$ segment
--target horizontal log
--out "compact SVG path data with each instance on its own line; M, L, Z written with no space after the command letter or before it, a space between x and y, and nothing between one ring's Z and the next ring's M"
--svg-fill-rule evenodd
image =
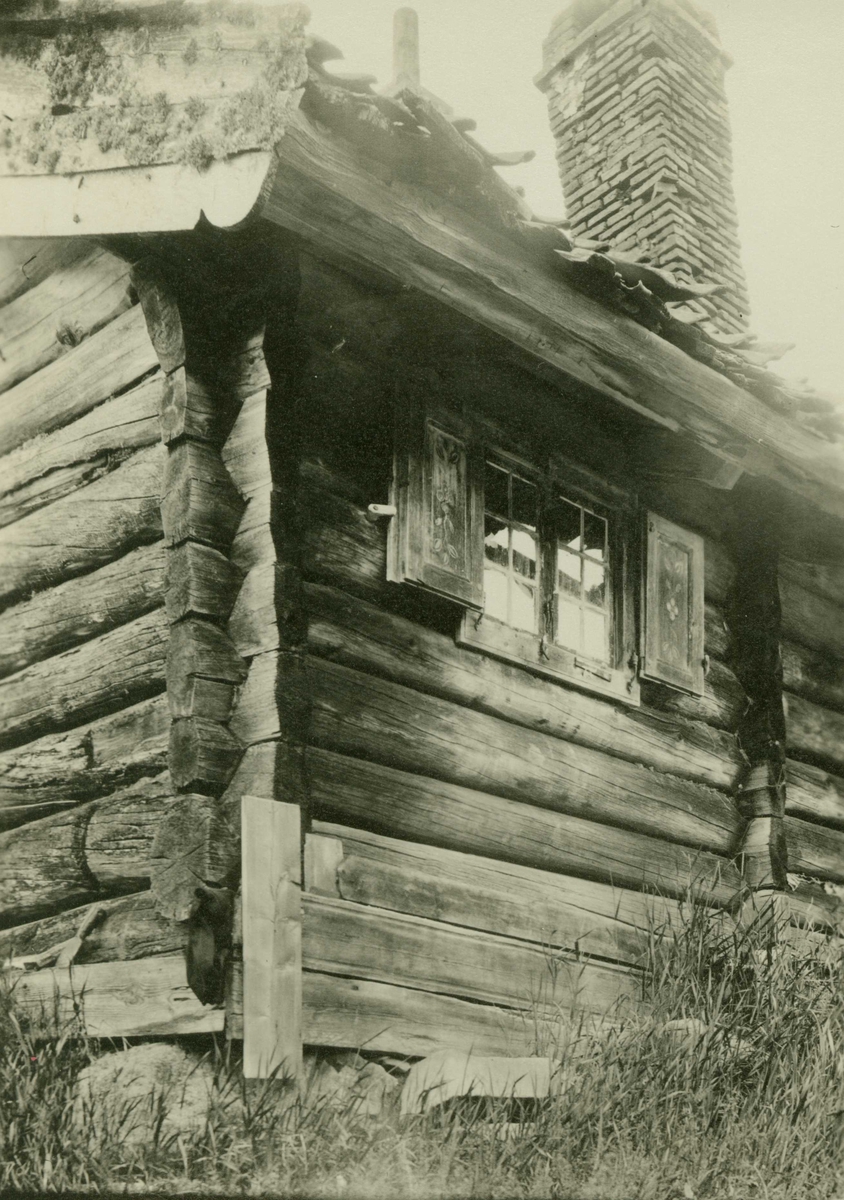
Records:
M667 717L611 703L542 678L520 668L456 646L452 638L340 592L318 585L307 585L305 593L309 617L309 643L311 650L332 660L556 736L665 771L726 788L732 787L742 766L734 738L682 717ZM248 600L264 633L263 646L278 640L266 610L273 604L272 571L269 567L261 593L256 585ZM245 612L238 628L242 631L248 616ZM249 648L254 652L257 639L254 635Z
M224 552L228 550L240 523L245 503L215 449L197 442L182 442L168 449L165 459L161 511L165 539L169 545L175 546L187 540L195 540Z
M562 380L573 378L658 423L686 433L755 474L763 474L836 515L844 511L844 471L837 450L778 414L713 370L570 287L548 261L547 251L515 242L511 235L439 193L434 204L427 193L404 182L384 189L381 171L368 170L350 142L313 125L299 112L279 145L279 169L263 214L269 220L307 239L325 257L380 270L401 284L412 286L494 332L559 372Z
M229 719L237 688L246 678L248 667L225 632L206 620L187 618L172 626L168 642L166 676L168 701L173 718L196 716L224 722Z
M30 1033L47 1037L63 1031L72 1025L77 1008L81 1010L81 1020L85 1033L91 1037L174 1036L188 1034L219 1032L224 1027L223 1009L202 1005L187 985L184 955L157 956L125 962L92 963L71 968L21 973L14 982L12 994L17 1011L28 1018Z
M210 547L191 542L171 549L167 556L166 587L166 607L169 620L175 622L187 617L205 617L223 625L227 622L242 586L243 574L226 556Z
M786 766L786 813L844 830L844 777L830 774L818 768L789 759Z
M306 754L312 812L321 819L360 826L373 832L557 873L591 879L618 887L647 890L674 897L683 897L692 885L711 903L728 908L734 901L741 883L738 872L730 861L704 851L695 852L662 839L615 828L391 768L311 747Z
M158 824L150 853L152 893L157 912L172 920L186 921L194 906L196 885L225 886L235 883L239 873L240 823L240 807L209 796L187 795L172 803Z
M444 1047L475 1054L516 1056L535 1053L545 1047L537 1044L537 1026L523 1013L385 984L305 971L303 977L303 1037L305 1044L351 1048L424 1057Z
M779 902L790 912L792 923L809 928L813 927L844 934L844 900L833 890L836 886L802 878L790 881L789 892L783 893Z
M0 277L0 306L5 305L39 284L55 272L64 270L91 252L92 244L84 238L59 239L55 238L39 239L4 239L4 267Z
M160 417L161 439L168 445L184 437L212 444L223 444L236 414L237 399L217 388L212 389L180 367L165 376Z
M0 531L0 559L4 567L0 583L0 600L9 601L27 591L37 591L99 567L141 544L157 541L162 533L160 506L162 451L161 446L151 446L137 452L115 471Z
M305 890L500 935L578 951L629 964L643 961L652 932L679 920L679 905L672 900L445 849L394 839L317 820L305 843Z
M787 816L784 823L788 857L788 866L790 871L840 883L844 882L844 831L829 828L795 817Z
M840 606L844 603L844 567L839 563L827 562L797 561L781 555L779 562L779 573L781 579L800 588L814 593L819 596L825 597Z
M152 256L135 261L131 269L131 280L138 294L150 338L160 362L165 372L172 372L184 364L186 351L184 333L178 305L171 287L162 273L160 265Z
M716 658L712 657L705 675L705 693L702 697L690 695L660 684L643 681L641 697L643 706L664 713L687 717L690 721L701 721L716 728L732 732L738 728L747 706L747 696L741 684L731 669ZM713 654L711 638L707 644L707 654ZM711 625L707 620L706 629L708 635Z
M813 592L790 576L780 575L780 593L783 635L786 639L820 652L844 659L844 595L835 600Z
M242 753L242 744L223 723L199 717L189 717L173 721L171 728L168 760L174 785L180 792L190 791L216 795L223 791L233 775Z
M86 937L75 958L76 963L128 961L155 955L179 953L184 948L185 926L162 917L156 910L150 892L142 893L96 902L103 915ZM74 936L90 907L86 905L0 932L0 963L14 956L35 955Z
M634 1007L641 994L641 980L623 966L578 960L575 956L546 947L354 902L305 894L302 898L302 962L305 969L369 980L513 1008L523 1008L546 1018L560 1009L619 1016Z
M4 351L0 369L0 391L5 391L51 362L108 323L130 306L128 264L107 251L95 247L83 258L47 277L43 282L0 309L0 339Z
M91 482L114 469L133 451L156 443L159 438L156 418L162 378L157 374L149 377L128 392L103 404L66 427L23 444L3 459L0 482L0 525L7 525Z
M157 358L148 337L140 306L135 306L119 316L101 330L42 369L6 392L0 415L0 444L6 453L36 436L47 434L86 414L103 401L128 388L143 376L157 369Z
M0 834L0 926L9 927L99 898L136 891L147 886L150 876L150 854L157 823L173 800L173 791L166 772L149 780L143 780L108 797L96 800Z
M272 479L266 435L267 391L262 389L245 399L242 408L221 452L221 458L236 488L248 500L238 532L241 536L257 527L268 523L270 519L270 497L272 489Z
M38 662L0 681L0 749L97 718L114 709L134 704L164 689L168 628L164 610L160 608L54 657Z
M34 817L39 806L78 803L96 798L160 773L166 768L170 719L165 695L160 695L63 733L53 734L0 754L0 828L4 827L7 814L14 814L17 825L21 809L32 807Z
M163 541L137 549L87 575L70 580L5 610L0 616L0 676L7 675L50 657L133 620L158 607L164 602L165 556Z
M844 773L844 714L825 709L801 697L786 693L786 737L789 756L805 761L840 774Z
M732 799L706 785L673 776L495 718L334 663L312 659L308 667L308 701L311 707L310 740L319 746L513 799L721 853L732 853L739 830L738 812ZM246 745L281 735L275 693L280 656L269 652L254 659L230 728Z
M818 705L844 712L844 660L827 652L812 649L794 642L784 641L781 646L784 685L787 690ZM844 620L844 610L840 619Z

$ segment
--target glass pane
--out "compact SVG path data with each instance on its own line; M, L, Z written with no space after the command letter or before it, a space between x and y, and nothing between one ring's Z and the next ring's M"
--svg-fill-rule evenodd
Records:
M535 580L537 571L537 546L536 539L528 533L514 527L512 531L513 565L514 571L527 579Z
M557 557L558 578L557 591L579 598L581 593L581 558L565 549L558 546Z
M585 558L583 564L584 575L583 579L585 598L589 604L603 607L605 603L606 590L605 569L603 565Z
M588 657L605 661L607 657L606 632L606 619L602 614L589 610L583 610L583 651Z
M536 590L518 578L511 578L511 623L515 628L533 632L537 632L536 595Z
M509 517L508 484L509 474L487 461L485 469L485 495L484 502L486 510L505 518Z
M486 514L485 519L485 534L484 545L485 559L490 563L496 563L504 569L508 569L508 541L509 529L506 523Z
M603 560L605 556L606 544L606 520L588 511L584 511L584 551L591 556Z
M508 619L508 575L492 566L484 569L484 614L506 623Z
M559 541L575 550L580 550L581 514L581 508L564 500L560 499L554 507L556 531Z
M512 508L511 515L513 519L532 528L536 528L537 520L537 490L534 485L513 474L512 479Z
M580 617L581 611L578 605L559 597L557 605L557 619L556 642L575 651L580 648Z

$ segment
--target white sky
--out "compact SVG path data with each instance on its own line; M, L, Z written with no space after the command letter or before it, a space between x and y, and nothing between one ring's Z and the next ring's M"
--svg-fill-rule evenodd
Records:
M718 20L722 44L735 61L727 77L734 143L735 186L754 331L767 339L796 342L797 348L773 368L844 397L844 250L841 243L844 202L844 4L841 0L699 0ZM563 207L544 99L531 81L541 66L541 43L564 0L414 0L419 15L423 85L479 124L476 136L492 150L535 149L535 161L506 171L508 182L524 185L528 201L540 216L562 213ZM310 0L311 28L344 51L345 61L328 64L328 70L370 72L385 86L392 77L392 16L399 0Z

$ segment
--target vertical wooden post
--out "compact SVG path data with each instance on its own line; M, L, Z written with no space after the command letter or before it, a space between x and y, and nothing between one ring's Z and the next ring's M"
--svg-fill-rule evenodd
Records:
M247 795L242 798L242 918L244 971L243 990L243 1070L246 1078L266 1078L276 1071L283 1078L300 1079L302 1068L302 958L300 810L297 805Z

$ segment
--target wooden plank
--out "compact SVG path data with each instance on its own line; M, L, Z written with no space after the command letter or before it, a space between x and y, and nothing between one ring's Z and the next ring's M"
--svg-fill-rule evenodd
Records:
M3 359L0 365L0 391L5 391L62 355L69 347L77 345L130 307L128 263L96 246L83 258L49 276L43 282L0 309L0 341L3 345Z
M72 1023L76 1007L81 1006L82 1022L86 1035L94 1037L170 1036L217 1032L223 1029L224 1015L222 1008L202 1005L187 985L184 955L164 955L124 962L92 963L71 968L22 973L15 980L12 992L16 1006L29 1018L31 1032L44 1036L55 1035Z
M830 774L818 768L789 759L786 765L787 774L786 813L844 830L844 778Z
M140 617L164 603L165 555L163 541L137 549L96 570L39 593L0 614L0 676L11 674Z
M0 279L0 306L7 304L43 281L54 272L64 270L91 252L92 246L85 238L47 238L41 239L23 238L17 239L3 238L4 266Z
M434 205L428 195L394 178L390 189L346 141L314 126L298 112L279 146L280 168L264 212L267 218L311 241L325 258L334 254L349 262L382 269L399 282L416 287L491 329L566 374L666 426L684 431L750 472L767 475L835 515L844 512L844 465L839 450L780 416L723 377L631 321L622 319L570 287L540 250L533 251L439 194Z
M51 658L37 662L17 673L0 680L0 748L93 720L117 708L138 702L161 691L164 687L168 634L168 626L163 608L159 608Z
M60 430L31 440L5 456L0 484L0 525L6 525L100 477L114 469L135 450L154 444L159 440L157 413L161 384L160 375L153 375L128 392L102 405Z
M338 662L570 741L669 772L725 788L733 786L743 765L734 739L689 719L650 715L647 709L633 710L540 678L522 669L455 645L453 638L325 586L307 584L305 594L309 617L309 645L312 651ZM268 610L274 601L272 567L250 573L232 619L247 651L255 652L258 629L248 638L248 607L265 636L264 645L273 640Z
M0 600L10 601L25 592L40 590L101 566L141 544L157 541L161 536L160 489L162 447L152 446L137 452L115 471L0 531L0 561L4 567L0 579Z
M791 756L840 774L844 772L844 714L831 711L793 694L786 694L787 748Z
M634 1006L641 993L641 980L626 967L583 960L562 951L402 913L306 893L302 899L302 962L306 969L419 989L547 1015L560 1010L617 1016ZM250 1007L245 1003L245 1031L248 1035Z
M170 720L165 696L161 695L62 733L49 735L15 749L0 753L0 828L45 814L37 812L38 806L76 804L114 792L118 788L131 785L144 778L157 775L166 768Z
M287 1078L300 1079L302 1068L302 924L300 846L300 811L298 806L254 796L242 797L242 889L244 988L244 1077L266 1078L280 1069Z
M844 711L844 660L826 651L814 650L795 642L784 641L781 647L784 687L790 692L823 707ZM844 609L838 619L844 622Z
M185 927L161 916L156 910L150 892L141 893L97 902L97 908L104 914L86 937L75 961L79 963L127 961L162 954L176 954L184 949ZM14 956L35 955L75 935L90 906L86 905L0 932L0 963Z
M679 905L673 900L479 857L317 821L305 841L305 891L331 896L555 947L565 947L603 958L628 963L640 962L647 949L650 932L679 920Z
M785 638L826 655L830 654L840 659L844 658L844 620L842 616L844 595L836 601L826 596L819 595L803 586L790 575L781 576L779 589L782 613L782 630Z
M657 837L650 837L417 775L313 747L306 754L313 814L320 818L358 826L374 832L560 874L567 874L630 889L644 888L667 896L682 897L693 883L708 902L725 908L732 904L740 887L740 876L731 861L703 851L693 851Z
M797 817L787 816L784 823L788 855L788 866L790 871L816 878L829 880L839 883L844 882L844 832L803 820Z
M173 800L172 786L165 772L151 780L143 780L112 795L0 834L0 926L11 926L101 897L135 891L146 886L150 876L150 853L157 823Z
M89 412L104 400L127 388L158 367L156 355L148 337L140 306L134 306L77 346L6 392L0 412L0 443L7 452L34 437L52 432Z
M721 853L731 853L739 830L738 812L731 798L705 785L673 776L495 718L331 662L313 659L308 664L308 698L311 706L310 739L315 745L513 799ZM246 745L281 735L275 692L279 655L270 652L254 659L230 728Z

